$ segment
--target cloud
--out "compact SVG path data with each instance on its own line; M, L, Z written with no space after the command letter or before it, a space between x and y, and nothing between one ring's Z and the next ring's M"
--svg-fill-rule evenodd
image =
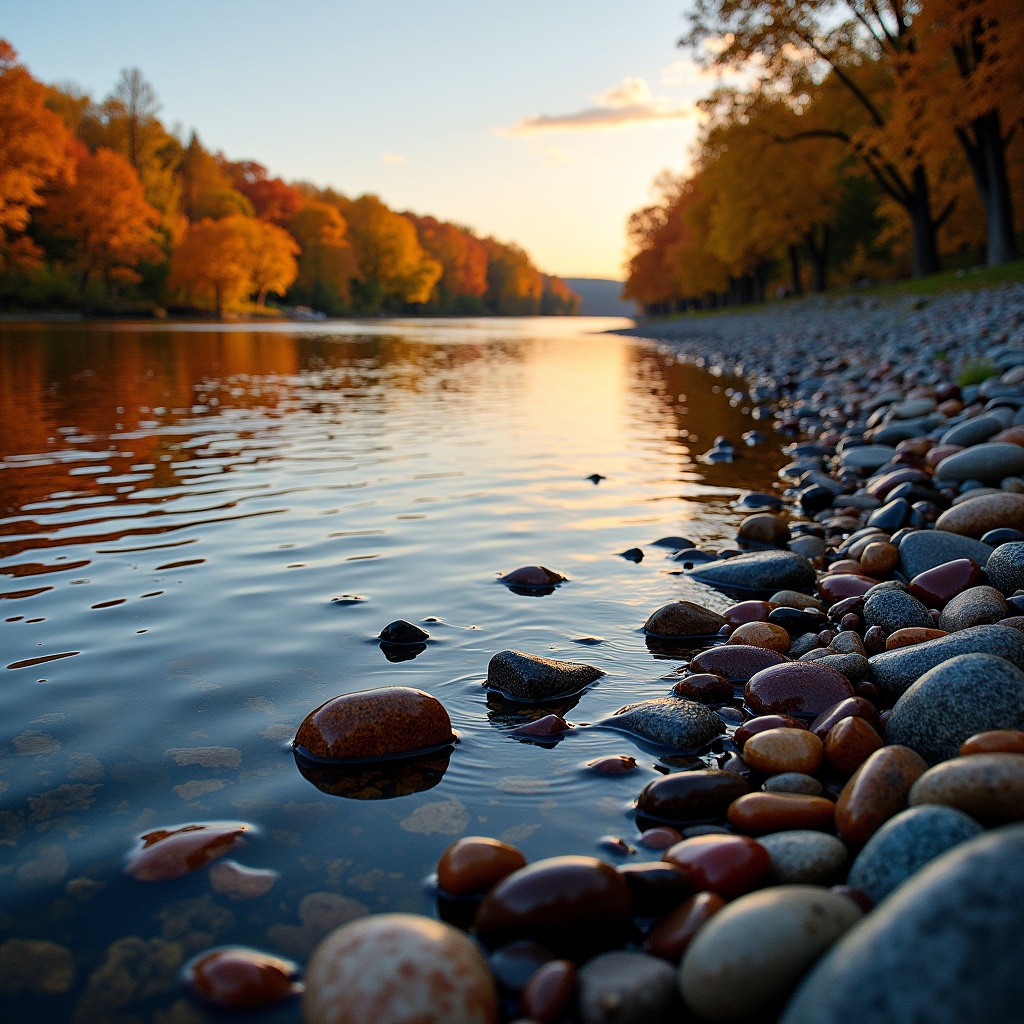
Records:
M407 157L403 155L388 152L382 155L381 159L384 164L395 165L399 165L406 164L408 161Z
M641 78L627 77L618 85L610 88L593 97L594 106L573 113L556 115L541 114L523 118L510 127L497 130L499 135L517 137L551 132L594 131L631 127L642 124L686 119L692 117L695 111L691 104L678 104L663 96L654 96L645 80Z

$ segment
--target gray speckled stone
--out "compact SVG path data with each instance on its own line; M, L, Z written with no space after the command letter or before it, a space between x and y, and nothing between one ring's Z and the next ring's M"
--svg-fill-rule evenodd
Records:
M876 905L880 903L921 868L948 850L981 834L983 829L974 819L954 808L937 805L927 805L908 809L891 818L874 833L855 859L846 883L867 893Z
M761 836L756 840L768 851L770 860L769 879L776 884L788 884L801 883L825 885L838 880L847 863L848 853L846 845L838 838L822 832L806 830L794 830Z
M1008 615L1006 601L998 590L989 586L976 586L967 589L951 599L944 608L938 623L938 628L951 632L979 625L996 623Z
M841 456L841 463L844 468L854 468L864 470L875 470L888 463L897 453L895 448L890 445L864 445L844 450Z
M581 968L578 978L578 1002L582 1024L670 1024L680 1018L682 1010L681 1001L677 992L676 971L668 962L652 955L633 950L620 950L602 954L589 961Z
M785 772L769 777L762 786L764 791L769 792L793 793L804 795L821 796L824 790L823 784L812 776L797 772Z
M943 445L952 444L966 447L983 443L1003 429L1003 424L1000 418L989 415L981 415L952 426L940 436L939 443Z
M984 568L993 550L990 546L968 537L936 529L917 531L906 536L899 545L899 570L909 580L920 573L950 561L961 558L971 558Z
M835 670L852 682L862 679L867 675L870 666L867 658L860 654L852 653L847 654L839 653L830 653L814 659L817 663Z
M608 718L594 724L627 731L651 742L670 747L682 752L695 752L705 747L718 735L725 732L725 725L722 719L703 705L680 697L663 697L627 705Z
M985 654L965 654L948 659L921 675L898 700L891 713L885 729L886 743L912 747L931 765L956 756L963 741L976 733L997 729L1024 729L1024 672L1002 657ZM1007 627L991 626L974 629L998 630L1016 634L1015 642L1024 648L1024 634ZM964 634L955 634L939 640L948 640ZM929 646L940 641L932 641L919 647Z
M996 624L971 627L927 642L878 654L869 659L870 670L869 677L878 687L887 701L896 701L924 674L949 659L962 655L996 655L1019 667L1024 667L1024 634L1011 627Z
M576 693L604 674L602 670L586 664L562 661L536 656L513 650L506 650L493 655L488 665L486 685L516 700L540 702Z
M881 626L888 634L905 627L915 627L932 628L934 623L927 607L909 594L899 589L890 589L882 591L873 591L865 602L863 617L867 626Z
M785 551L762 551L704 564L687 571L686 575L698 581L717 588L742 592L767 593L782 589L803 589L812 586L815 581L815 572L809 561L797 553Z
M1024 586L1024 542L1016 541L1000 545L990 557L985 569L990 584L1007 596Z
M1024 824L996 830L957 847L931 863L833 947L800 985L779 1020L779 1024L902 1024L913 1021L931 1024L974 1024L1019 1020L1024 1002L1024 937L1020 909L1024 904Z
M996 483L1004 477L1017 475L1024 472L1024 448L1007 442L995 442L975 445L942 460L935 469L936 479L959 481L979 480L985 483Z

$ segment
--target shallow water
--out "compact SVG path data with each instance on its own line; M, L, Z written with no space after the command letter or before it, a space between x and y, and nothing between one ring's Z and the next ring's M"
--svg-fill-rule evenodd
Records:
M523 713L499 706L481 687L489 657L505 647L597 665L608 674L562 713L572 723L594 722L629 701L664 695L671 685L660 677L680 662L650 652L639 628L655 607L681 596L723 608L729 601L686 580L655 539L680 534L713 546L731 538L741 515L728 504L742 489L770 487L784 458L774 435L727 466L695 462L719 433L734 438L756 425L724 395L729 383L634 340L599 334L623 321L537 319L236 327L209 325L0 325L0 942L38 938L72 950L75 978L55 976L46 995L18 976L19 943L0 950L0 1018L31 1021L203 1021L175 985L180 960L210 946L241 942L303 961L326 928L363 909L436 912L426 880L442 850L459 834L485 834L515 842L530 859L565 853L599 854L602 835L636 838L630 805L660 761L619 732L579 729L548 748L507 735ZM323 794L299 773L288 744L304 714L333 695L383 685L422 687L446 704L460 741L432 788L391 800L354 800ZM124 857L140 833L156 827L226 818L256 826L236 861L281 873L268 895L244 902L213 892L206 869L170 882L142 883L123 875ZM374 637L397 617L417 622L432 634L426 650L411 660L390 661ZM545 564L571 578L547 597L520 596L496 582L496 575L526 564ZM594 757L634 754L642 768L624 776L594 776L583 769ZM259 1019L298 1020L294 1004ZM638 565L617 555L633 546L646 552Z

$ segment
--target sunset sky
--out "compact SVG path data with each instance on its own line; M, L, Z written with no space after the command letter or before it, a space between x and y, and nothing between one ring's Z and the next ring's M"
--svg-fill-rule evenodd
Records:
M448 0L426 4L403 0L295 0L288 6L268 0L168 0L157 8L123 0L33 0L6 4L0 29L35 75L50 82L74 82L100 100L111 90L122 67L139 66L160 95L163 122L187 133L195 127L206 145L235 159L255 158L288 180L305 179L354 195L373 191L394 208L429 213L524 246L541 269L566 276L623 277L626 217L649 199L651 182L661 169L683 169L696 128L693 102L713 86L674 44L684 30L684 0L556 0L520 0L514 5Z

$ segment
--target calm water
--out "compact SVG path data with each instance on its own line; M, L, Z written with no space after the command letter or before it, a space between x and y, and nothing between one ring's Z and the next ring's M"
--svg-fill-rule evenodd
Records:
M216 1019L184 1002L175 981L181 960L212 945L243 942L303 961L326 929L363 909L435 912L425 880L445 846L462 834L494 835L518 844L530 859L565 853L598 853L601 836L636 837L630 803L656 772L657 758L617 733L583 729L546 748L507 735L517 717L489 700L481 686L489 657L503 648L590 662L608 674L563 713L573 723L593 722L627 702L665 694L673 664L650 653L638 627L663 602L697 593L653 540L674 533L712 544L731 538L740 515L728 505L740 489L769 486L784 459L774 438L730 465L705 466L695 461L719 433L735 438L754 425L723 393L728 384L632 340L598 334L620 322L579 319L224 328L220 326L0 326L0 909L0 939L44 940L72 951L75 978L24 978L23 943L0 946L0 1013L3 1020L184 1022ZM306 712L335 694L396 683L419 687L443 700L460 738L445 774L432 788L396 799L369 801L328 796L300 775L287 744ZM246 820L257 828L235 860L281 873L268 895L243 902L215 892L205 870L168 883L140 883L123 875L123 858L140 833L156 827L217 819ZM433 639L414 660L389 662L374 637L397 617L423 624ZM571 577L548 597L520 597L495 581L501 572L540 562ZM622 777L593 776L582 769L594 757L620 753L637 755L642 769ZM616 555L634 545L647 553L638 565ZM294 1005L260 1019L297 1021ZM723 607L727 601L704 590L697 599ZM57 949L34 947L60 963Z

